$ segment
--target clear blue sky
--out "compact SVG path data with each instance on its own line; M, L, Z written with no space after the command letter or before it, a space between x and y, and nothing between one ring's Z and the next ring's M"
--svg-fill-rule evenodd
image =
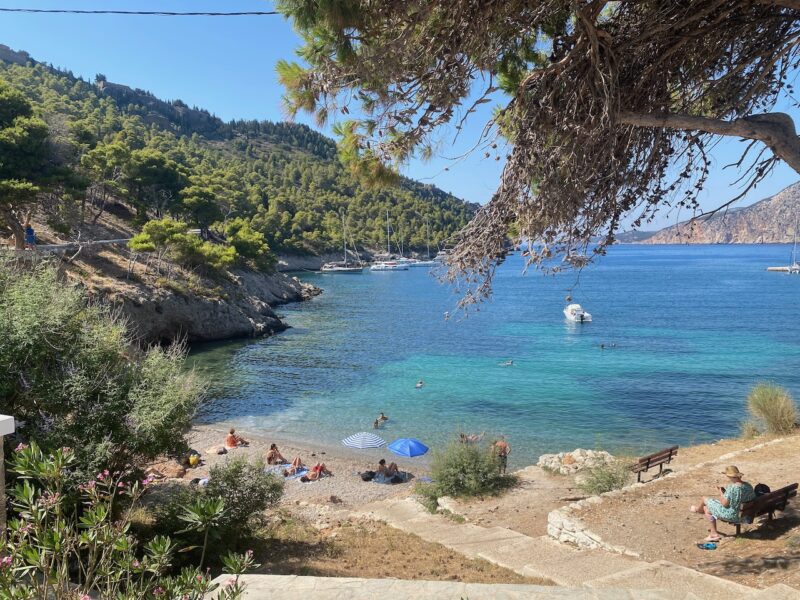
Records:
M238 118L281 120L280 98L282 93L275 74L274 64L281 58L292 59L299 40L282 16L212 18L206 17L149 17L0 14L0 42L18 50L26 50L37 60L51 63L91 80L98 73L104 73L111 81L145 89L164 99L177 99L205 108L225 120ZM497 184L502 164L475 154L457 163L438 158L430 163L412 163L406 172L410 177L434 184L465 199L483 203L489 199ZM0 0L0 7L197 11L272 10L271 2L255 0ZM722 166L733 161L742 145L736 140L725 140L714 151L715 164L709 184L701 199L703 207L709 209L737 195L738 190L729 186L737 177L730 169L723 171ZM458 156L474 144L491 111L487 103L469 122L454 146L451 132L443 132L441 150L442 156ZM739 205L745 205L770 195L800 179L792 169L782 165ZM689 216L673 211L664 213L651 228L667 225ZM796 120L800 123L800 111L790 110Z

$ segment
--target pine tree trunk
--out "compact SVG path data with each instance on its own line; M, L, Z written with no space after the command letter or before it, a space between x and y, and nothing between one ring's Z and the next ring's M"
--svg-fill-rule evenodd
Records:
M26 246L25 243L25 232L22 225L12 210L8 207L0 206L0 217L12 231L14 237L15 247L18 250L24 250Z

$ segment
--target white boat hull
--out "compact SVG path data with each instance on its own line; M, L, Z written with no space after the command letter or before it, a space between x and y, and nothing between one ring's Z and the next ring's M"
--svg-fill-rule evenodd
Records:
M422 260L411 263L409 266L412 267L432 267L440 265L440 263L436 261L432 260Z
M378 263L371 266L370 269L372 271L395 271L408 270L410 267L406 264L396 264L382 263Z
M579 323L585 323L592 322L592 315L584 310L583 310L581 306L577 304L569 304L563 311L564 314L568 321Z

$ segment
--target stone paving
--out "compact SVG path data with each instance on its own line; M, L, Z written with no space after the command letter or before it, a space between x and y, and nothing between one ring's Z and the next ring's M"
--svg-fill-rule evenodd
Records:
M665 561L649 563L631 557L599 550L578 549L544 536L535 538L501 527L484 528L473 524L458 524L441 515L431 514L413 498L403 498L373 503L356 512L353 516L380 520L405 532L417 535L424 540L441 544L470 558L480 558L514 571L525 576L549 579L559 586L626 589L643 591L666 590L702 600L727 600L731 598L744 598L757 590Z

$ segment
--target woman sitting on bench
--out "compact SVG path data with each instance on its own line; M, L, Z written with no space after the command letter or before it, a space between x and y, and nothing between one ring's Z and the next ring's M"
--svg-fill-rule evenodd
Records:
M752 485L742 480L743 475L736 466L728 466L721 474L727 476L730 483L727 487L718 487L719 493L719 499L705 497L701 498L699 506L691 506L689 511L705 515L711 523L710 534L704 541L708 542L720 542L720 536L717 530L716 521L720 519L735 524L739 521L739 514L742 504L755 499L755 493Z

